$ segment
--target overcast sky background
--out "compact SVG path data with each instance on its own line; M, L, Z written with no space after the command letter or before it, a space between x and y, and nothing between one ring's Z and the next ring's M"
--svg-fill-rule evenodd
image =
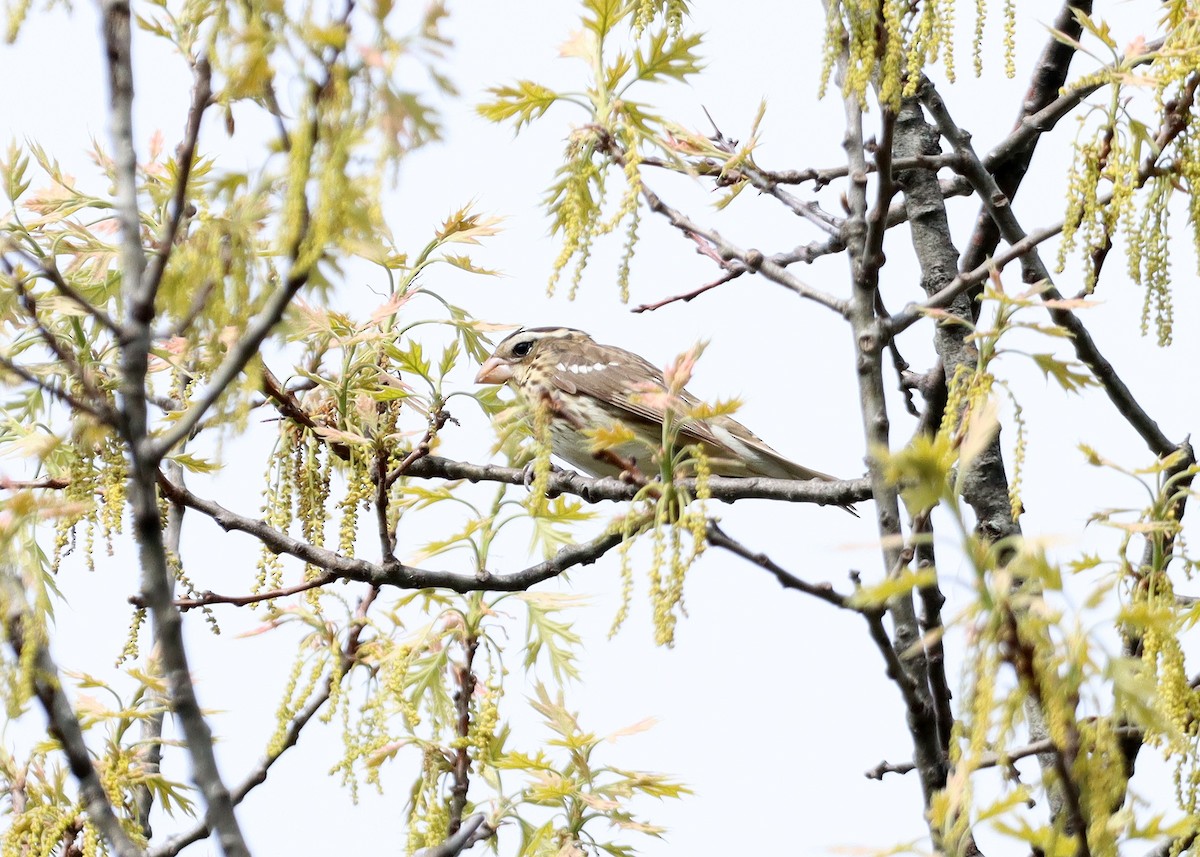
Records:
M668 772L697 790L687 801L643 805L650 820L671 828L664 841L627 839L645 854L777 853L820 854L835 848L881 848L925 835L915 777L869 781L862 773L884 759L898 763L912 757L902 707L860 620L781 588L762 571L713 549L692 573L674 650L655 649L641 584L631 618L615 641L604 639L619 601L615 557L544 587L592 596L576 623L585 640L582 681L567 690L586 727L605 733L654 715L658 727L602 749L613 764ZM619 237L596 250L577 301L545 297L545 284L557 249L541 204L570 126L584 116L559 108L519 136L474 116L486 87L525 77L560 88L583 88L583 65L557 58L557 47L579 24L576 4L515 0L505 3L453 3L447 31L456 43L446 67L464 96L442 105L446 141L408 156L385 211L401 248L419 248L444 216L467 202L505 218L504 232L473 253L476 262L505 271L504 279L475 278L450 268L433 271L424 284L490 322L574 325L662 364L700 339L710 341L691 388L703 398L741 396L739 418L782 452L811 467L847 477L863 473L863 445L849 329L827 311L761 279L746 276L690 303L636 316L618 302L614 281ZM761 98L768 104L756 161L774 169L841 165L842 108L835 96L816 101L823 16L817 3L763 2L696 4L694 27L708 34L701 50L708 67L691 86L649 87L632 94L685 125L707 132L704 106L730 137L745 139ZM1026 474L1025 535L1047 540L1062 559L1115 544L1113 531L1084 524L1095 508L1144 505L1138 485L1086 466L1075 446L1082 440L1127 466L1147 465L1152 457L1101 394L1065 397L1029 362L1013 356L998 367L1020 396L1031 436ZM89 138L107 139L105 75L94 8L81 2L73 14L34 15L17 45L0 50L0 139L37 140L77 176L90 176ZM314 725L241 809L240 818L257 853L400 852L410 764L393 764L383 800L364 788L358 810L327 771L341 753L337 728ZM226 782L235 782L263 749L292 659L287 633L235 639L259 620L218 607L225 634L210 639L198 614L188 614L201 700L212 710ZM875 581L882 575L869 503L860 522L833 508L752 501L717 509L727 531L810 581L829 580L845 590L850 568ZM1117 281L1123 259L1111 259L1099 307L1085 316L1103 350L1168 436L1178 439L1200 424L1194 385L1200 338L1182 336L1166 351L1138 335L1141 292ZM998 16L992 15L982 80L970 76L971 9L960 2L959 82L942 93L983 154L1010 129L1056 4L1019 2L1017 76L1004 79ZM69 563L54 649L61 663L103 672L120 650L138 574L133 552L125 544L91 576ZM742 246L774 253L820 237L816 230L750 190L720 215L705 185L649 173L648 180L668 201ZM633 269L631 306L687 290L718 276L715 267L663 221L647 215ZM190 80L172 58L139 52L135 43L138 150L160 129L171 149L182 127ZM248 590L258 553L247 537L222 537L216 527L189 512L183 551L189 572L204 587L227 593ZM1044 142L1014 208L1026 230L1061 219L1068 144L1078 127L1069 119ZM256 514L270 428L224 445L229 467L207 491L242 513ZM906 230L889 234L882 291L893 312L920 294ZM1195 264L1182 211L1175 221L1176 316L1183 329L1196 321ZM444 434L442 455L482 462L492 435L480 413L459 404L453 412L463 425ZM951 618L969 598L969 576L944 525L938 533L940 572ZM1159 3L1098 3L1124 44L1140 34L1153 39ZM200 147L232 170L253 166L251 152L225 140L218 117L210 115ZM338 292L340 307L365 315L385 285L369 270ZM846 260L836 255L798 272L807 282L840 295L847 294ZM517 722L517 741L532 748L543 736L523 707L519 680L512 682L503 713ZM905 340L904 354L919 372L933 363L927 325ZM952 227L961 250L975 222L976 203L951 201ZM526 565L524 537L502 543L493 566L503 572ZM1099 610L1080 620L1116 652ZM913 428L893 402L893 441L902 444ZM1081 288L1075 260L1057 281L1065 295ZM839 186L817 196L826 210L839 212ZM458 389L469 389L475 366L457 369ZM1169 801L1169 782L1160 778L1150 796ZM1073 69L1073 79L1095 65L1084 56ZM214 853L215 846L202 842L187 854ZM506 854L517 836L511 829L501 839ZM1015 266L1005 281L1020 286Z

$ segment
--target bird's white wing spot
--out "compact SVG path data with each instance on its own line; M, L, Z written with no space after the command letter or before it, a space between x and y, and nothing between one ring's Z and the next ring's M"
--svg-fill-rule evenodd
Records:
M612 363L602 363L598 362L590 365L580 364L566 364L559 362L556 368L562 371L567 371L578 374L586 374L593 371L598 371L618 364Z
M749 456L754 454L753 449L747 445L745 441L739 438L728 430L721 426L709 423L709 427L717 439L729 449L743 456Z

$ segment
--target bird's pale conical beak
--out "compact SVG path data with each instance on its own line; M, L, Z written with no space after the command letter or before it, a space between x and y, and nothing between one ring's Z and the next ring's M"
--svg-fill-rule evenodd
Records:
M475 383L503 384L513 377L513 372L511 364L499 357L493 355L483 363L475 379Z

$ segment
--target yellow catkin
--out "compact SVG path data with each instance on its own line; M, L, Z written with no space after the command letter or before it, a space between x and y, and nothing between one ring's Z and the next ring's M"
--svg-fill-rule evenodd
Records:
M1013 79L1016 74L1016 19L1015 0L1006 0L1004 10L1004 57L1006 78Z
M975 24L974 28L972 57L975 77L978 78L982 76L983 68L982 51L987 12L985 0L975 0Z
M664 518L661 505L657 509L651 537L652 543L652 557L648 577L652 611L652 620L656 644L670 646L673 642L675 618L665 598L662 575L666 562L666 539L664 531Z
M1023 409L1007 384L1002 387L1008 395L1013 408L1013 424L1015 428L1016 438L1013 449L1011 478L1009 484L1009 500L1013 521L1017 520L1023 512L1023 505L1021 493L1027 449L1027 435Z
M885 36L884 53L880 77L879 99L882 104L890 106L895 112L900 109L904 71L904 59L903 20L908 3L903 0L887 0L883 6Z
M491 681L485 685L483 693L477 704L475 716L471 718L470 726L471 730L470 739L479 760L488 759L499 722L499 702L502 695L502 685L497 681Z
M267 754L273 756L282 751L287 726L294 714L295 709L293 701L303 669L304 661L303 657L298 657L293 663L276 716L276 730L268 744Z
M619 549L619 571L621 582L621 600L620 605L615 615L608 634L609 639L614 638L628 617L633 596L634 582L630 551L635 537L627 530Z
M113 665L119 667L127 661L138 658L139 648L139 636L140 630L146 619L147 613L146 608L135 608L132 614L125 644L120 654Z

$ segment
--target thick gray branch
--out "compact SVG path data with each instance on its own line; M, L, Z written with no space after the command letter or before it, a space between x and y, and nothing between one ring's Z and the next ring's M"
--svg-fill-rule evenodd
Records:
M708 481L710 497L726 503L747 499L769 499L825 505L843 506L871 498L870 481L863 478L828 482L817 480L786 480L763 477L712 477ZM447 459L432 455L418 459L409 466L403 475L409 477L495 482L513 485L526 485L529 479L526 469L487 464L481 465ZM570 494L579 496L588 502L633 500L640 487L615 477L590 478L572 470L558 470L551 473L547 486L549 495ZM677 485L695 496L696 486L695 479L681 479ZM389 474L389 483L395 478Z
M137 200L136 159L133 142L132 115L133 85L129 4L123 0L102 0L103 26L110 73L112 131L116 172L116 205L122 230L121 287L126 313L120 345L119 430L129 454L128 493L142 574L142 595L152 616L173 709L192 760L192 776L202 795L208 823L217 831L221 849L227 857L248 857L249 853L215 762L211 732L196 697L183 638L181 616L173 605L173 578L167 563L156 490L158 456L148 438L147 375L155 297L145 278Z

